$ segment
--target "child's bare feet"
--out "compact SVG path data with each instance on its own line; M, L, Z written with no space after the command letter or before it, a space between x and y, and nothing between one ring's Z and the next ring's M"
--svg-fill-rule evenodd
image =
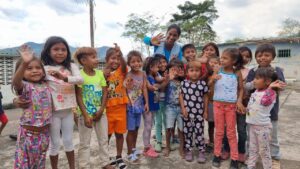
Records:
M170 150L169 148L165 148L164 151L164 156L167 157L169 156Z

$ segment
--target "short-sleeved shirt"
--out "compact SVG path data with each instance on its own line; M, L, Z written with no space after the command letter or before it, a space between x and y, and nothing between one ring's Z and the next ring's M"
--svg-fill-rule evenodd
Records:
M159 109L159 92L157 91L152 91L148 90L148 94L149 108L150 111L158 111ZM154 85L156 83L155 79L151 76L147 76L147 79L151 85Z
M102 71L100 70L96 70L95 68L95 75L91 76L86 74L83 69L79 71L84 80L83 84L82 85L78 85L78 87L82 88L82 96L83 102L85 106L87 112L90 117L94 116L96 112L100 109L102 101L103 92L102 91L102 87L103 87L107 86L105 78Z
M23 109L23 113L21 117L20 118L20 124L23 125L29 126L42 127L47 125L51 123L52 111L52 101L50 89L47 83L46 82L38 83L31 83L23 81L23 90L20 94L21 98L32 101L29 107L25 109Z
M127 78L131 78L133 82L133 85L131 89L127 89L128 96L129 100L128 106L131 106L131 110L132 110L134 114L140 114L144 112L144 100L143 89L145 77L143 74L143 76L139 76L132 74L134 73L129 72L127 75Z
M181 82L181 91L183 98L184 102L184 106L186 107L188 114L189 112L189 117L194 118L201 118L196 116L204 113L204 96L208 91L208 87L205 81L201 80L199 80L195 83L189 80L185 80Z
M270 114L272 115L270 117L272 121L276 121L278 120L279 104L279 95L276 96L276 101L272 109ZM256 68L252 68L249 72L247 77L246 82L251 82L253 81L255 77L255 73L258 67L254 67ZM284 75L281 68L277 67L274 68L279 80L283 81L284 83L285 81Z
M122 104L126 104L128 103L128 99L126 91L126 89L123 85L127 70L124 74L122 71L121 65L119 68L118 68L114 71L110 73L110 75L107 80L108 92L107 108L108 107L110 107Z
M181 84L180 86L180 81L171 80L168 85L167 88L166 92L166 96L165 100L167 105L170 105L179 106L179 100L180 88Z

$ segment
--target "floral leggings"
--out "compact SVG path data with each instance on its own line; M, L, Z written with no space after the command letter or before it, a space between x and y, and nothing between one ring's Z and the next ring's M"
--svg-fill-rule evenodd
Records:
M38 133L27 130L21 126L20 126L18 135L18 139L16 144L15 161L14 168L17 169L21 168L22 169L44 169L45 167L46 158L46 154L49 144L49 130L42 132Z

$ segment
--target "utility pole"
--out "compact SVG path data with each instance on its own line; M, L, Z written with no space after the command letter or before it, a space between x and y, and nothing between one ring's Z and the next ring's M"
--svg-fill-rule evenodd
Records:
M94 47L94 0L89 0L90 12L90 33L91 47L95 48Z

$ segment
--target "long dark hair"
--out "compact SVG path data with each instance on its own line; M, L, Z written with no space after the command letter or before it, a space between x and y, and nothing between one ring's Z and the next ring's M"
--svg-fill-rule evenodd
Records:
M151 71L150 73L151 66L152 67L157 64L159 64L159 61L160 59L156 57L148 57L146 60L146 66L144 68L147 75L150 75Z
M210 46L214 48L216 52L216 55L219 57L220 56L218 47L216 43L210 42L206 44L205 44L203 48L202 47L202 51L203 53L205 49Z
M50 36L46 41L44 45L44 47L41 53L41 61L42 61L44 65L55 65L55 63L52 59L50 55L50 51L53 45L60 43L63 43L65 46L67 50L67 57L62 63L62 65L66 68L71 71L71 54L68 43L67 42L64 38L57 36Z
M243 68L243 64L244 64L243 58L240 53L238 49L236 48L228 48L224 50L223 53L227 53L235 63L234 64L234 70L237 71Z

